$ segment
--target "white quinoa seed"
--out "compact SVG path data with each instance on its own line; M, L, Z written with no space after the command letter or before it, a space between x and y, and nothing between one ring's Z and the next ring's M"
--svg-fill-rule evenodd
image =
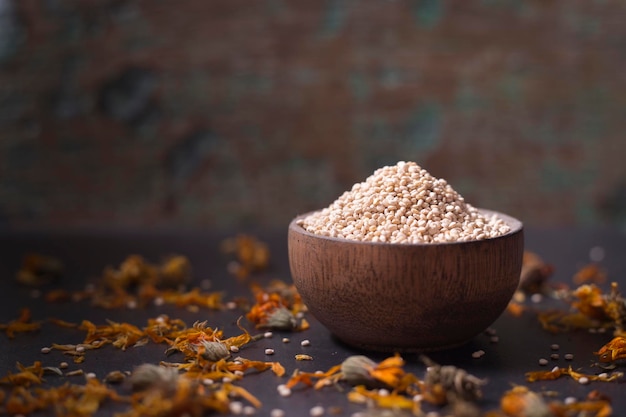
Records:
M242 413L244 407L242 402L236 401L232 401L229 405L229 411L233 414L238 415Z
M538 362L540 366L546 366L548 364L548 360L544 358L540 358Z
M589 378L583 376L578 379L578 382L583 385L588 384L589 382Z
M304 340L302 340L300 344L302 345L300 346L307 347L305 346L310 346L311 343L310 340L306 339Z
M280 396L285 397L287 397L291 395L291 389L284 384L281 384L277 386L277 390Z
M286 337L285 336L282 340L283 343L289 343L290 341L290 339Z
M270 411L270 417L285 417L285 411L281 409L275 408Z
M263 336L265 337L263 338L271 338L273 337L273 333L270 331L266 331L268 332L265 332Z
M249 416L257 414L256 413L256 409L252 406L248 405L243 407L243 415L247 415Z
M468 203L445 180L434 177L415 163L402 161L393 166L386 166L378 169L363 182L354 184L351 190L345 192L330 205L299 220L298 224L311 233L331 237L362 241L400 243L430 243L479 240L500 236L509 232L511 228L498 216L486 216Z
M265 350L265 354L268 355L273 355L275 351L273 350L275 349L270 348L266 348Z
M233 346L229 346L231 347L229 348L231 352L236 353L240 351L240 348L238 346L232 345Z
M49 347L42 347L41 349L41 353L45 354L50 353L52 349Z
M472 353L472 358L477 359L478 359L485 355L485 351L483 350L478 350Z
M309 415L312 417L320 417L324 415L325 411L324 407L320 405L312 407L309 411Z
M564 355L564 359L568 361L569 361L573 360L574 356L573 354L569 353L568 353Z

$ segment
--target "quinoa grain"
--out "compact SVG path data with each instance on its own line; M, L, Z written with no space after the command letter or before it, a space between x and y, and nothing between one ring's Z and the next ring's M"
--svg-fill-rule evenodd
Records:
M377 170L363 182L354 184L351 190L345 192L328 207L300 219L298 224L311 233L325 236L364 241L398 243L427 243L478 240L500 236L508 232L511 228L498 216L485 216L467 202L443 179L435 178L415 163L402 161L393 166L387 166Z

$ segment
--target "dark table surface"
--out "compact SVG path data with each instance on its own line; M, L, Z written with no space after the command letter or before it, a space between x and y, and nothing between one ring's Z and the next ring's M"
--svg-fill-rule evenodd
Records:
M191 324L197 320L207 320L210 326L222 329L227 337L240 334L235 321L246 311L236 310L214 311L204 309L194 312L170 306L107 310L92 307L87 303L49 303L33 297L32 290L16 285L14 277L25 253L36 252L57 257L65 264L65 273L58 285L73 291L98 278L106 266L118 266L129 254L139 254L155 262L172 253L188 256L193 267L194 285L208 278L212 283L211 291L223 291L225 301L238 297L253 298L249 285L252 280L264 284L275 278L290 282L286 245L286 232L256 231L254 235L269 244L272 256L270 268L242 283L227 272L228 258L218 250L221 240L237 233L99 231L88 232L0 232L0 269L1 283L0 322L5 323L16 318L21 307L30 307L35 321L53 317L73 322L87 319L99 325L107 319L144 326L147 320L163 313ZM626 415L625 385L620 382L593 382L583 386L567 376L554 381L527 383L524 376L527 371L548 370L555 366L571 366L584 372L599 373L600 369L591 366L596 358L592 353L612 338L610 333L601 334L582 331L552 334L542 329L535 314L529 311L517 318L505 312L492 326L500 339L495 344L487 334L481 334L464 346L450 350L429 353L430 358L443 365L455 365L488 380L480 406L486 411L498 408L501 395L515 384L524 385L537 392L551 391L557 400L572 396L582 401L591 390L598 390L612 399L614 415ZM273 338L262 339L244 347L239 354L247 359L280 361L287 370L283 378L268 372L245 376L239 383L264 403L255 415L268 416L275 407L285 410L288 416L308 416L312 406L323 405L329 411L348 416L367 409L363 405L348 403L346 395L348 386L342 391L330 386L320 390L295 388L290 397L279 397L276 386L285 382L296 368L305 371L326 370L353 354L366 354L378 362L389 354L358 351L337 341L309 314L310 329L297 333L274 332ZM109 346L89 352L83 364L75 365L57 350L43 356L39 349L52 343L81 343L85 333L45 324L39 332L19 334L12 340L0 333L0 377L15 369L16 362L32 364L34 360L42 360L45 366L56 366L63 361L70 361L70 369L81 368L100 377L112 370L131 370L140 363L165 361L164 346L151 344L122 351ZM600 265L608 272L608 282L617 281L626 289L626 234L616 230L526 229L526 249L536 252L556 269L550 281L572 284L571 278L578 269L589 262L590 248L601 247L606 254ZM416 354L404 354L405 370L423 376L425 368ZM533 310L554 307L567 308L562 302L544 298L540 303L526 302ZM550 358L552 344L560 344L560 358L543 367L538 364L539 358ZM67 380L82 382L74 377L48 377L46 384L57 384ZM97 415L109 415L121 409L114 405L105 405ZM310 354L314 360L296 362L293 356L298 353ZM424 411L437 411L444 415L445 410L425 404ZM275 348L275 354L269 359L265 354L265 348ZM476 360L471 354L479 350L486 353ZM311 346L302 347L299 342L304 339L310 340ZM572 353L575 359L566 362L564 353ZM285 335L293 341L287 344L280 342Z

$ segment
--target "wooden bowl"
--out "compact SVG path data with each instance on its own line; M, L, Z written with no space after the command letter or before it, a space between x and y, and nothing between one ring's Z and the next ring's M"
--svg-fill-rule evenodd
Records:
M520 221L507 215L480 209L485 215L498 214L510 227L512 231L499 237L465 242L413 244L398 244L366 242L320 236L309 232L296 223L302 216L296 218L290 223L288 233L288 252L292 278L310 312L339 339L348 344L365 349L384 351L411 351L420 352L444 349L460 345L468 341L491 325L505 309L519 283L524 245L523 226Z

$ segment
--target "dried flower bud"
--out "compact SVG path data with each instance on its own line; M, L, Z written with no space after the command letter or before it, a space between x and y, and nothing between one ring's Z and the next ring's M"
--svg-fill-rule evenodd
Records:
M430 387L439 386L445 390L448 402L453 402L456 400L475 401L482 398L481 386L487 382L467 373L465 370L452 366L442 366L422 355L422 361L428 366L424 380L425 384Z
M228 347L224 343L216 341L202 341L201 343L204 350L201 354L203 358L213 362L216 362L220 360L226 358L230 356L230 351Z
M542 398L541 396L523 386L517 386L503 394L501 401L501 410L508 415L515 416L542 417L549 417L554 415Z
M166 393L170 393L174 391L179 377L178 371L172 368L167 368L151 364L142 364L133 371L129 379L131 387L133 391L144 391L150 389L157 389Z
M266 322L258 327L265 328L269 328L279 330L293 330L297 328L297 320L293 314L285 307L279 307L269 314Z
M347 358L341 363L341 370L342 378L351 385L364 385L370 388L380 387L380 382L372 378L369 372L376 367L377 363L363 355L355 355Z

